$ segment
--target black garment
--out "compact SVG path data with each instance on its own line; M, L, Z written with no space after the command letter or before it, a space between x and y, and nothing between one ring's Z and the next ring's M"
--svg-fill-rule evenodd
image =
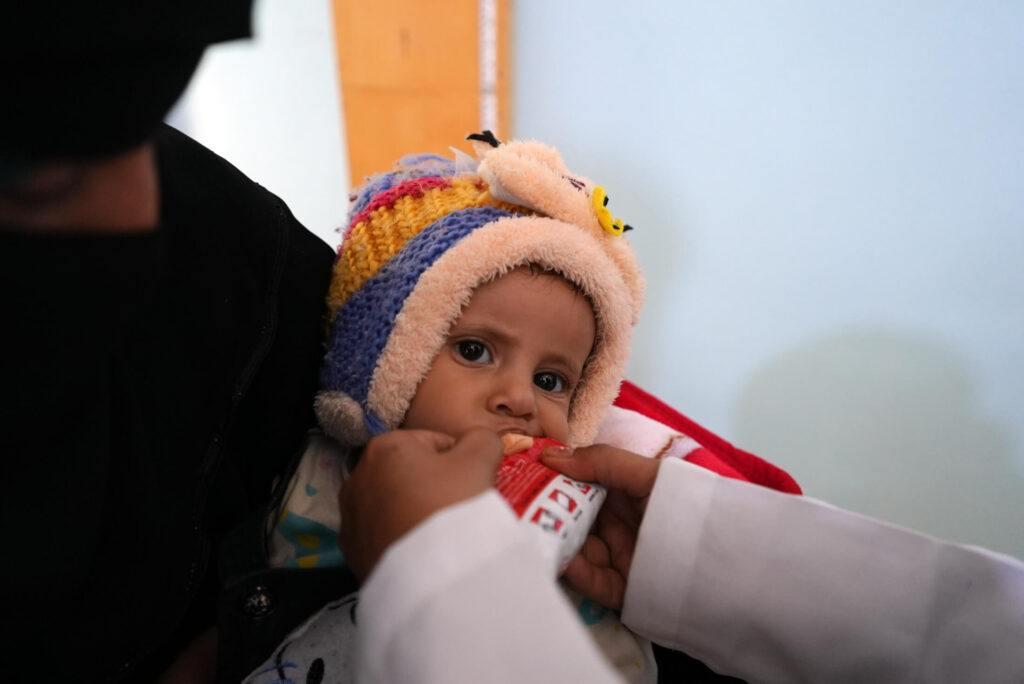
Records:
M112 155L143 143L154 131L183 92L207 45L251 36L251 0L103 0L99 2L60 0L53 2L6 2L0 5L0 61L4 76L4 106L0 108L0 160L6 157L23 163L48 159L88 158Z
M200 628L214 623L217 585L216 549L227 532L265 504L274 476L281 473L313 423L312 404L322 352L322 316L332 260L331 250L297 222L282 202L223 160L173 129L163 127L155 137L161 192L161 223L152 233L49 235L0 229L0 318L2 322L0 452L5 464L1 498L4 543L2 608L8 630L2 648L6 671L18 681L150 681Z
M269 658L292 630L328 603L358 590L360 583L346 566L332 566L306 569L269 567L267 523L279 508L290 480L301 459L304 449L300 449L279 481L266 505L229 533L220 549L220 567L223 584L218 613L218 656L217 681L226 684L239 682Z

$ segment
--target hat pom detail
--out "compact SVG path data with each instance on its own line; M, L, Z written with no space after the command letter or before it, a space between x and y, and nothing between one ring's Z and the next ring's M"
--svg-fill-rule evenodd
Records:
M366 424L364 413L362 407L346 393L341 391L320 391L314 399L314 408L320 424L325 432L343 444L348 445L360 445L366 443L371 436Z

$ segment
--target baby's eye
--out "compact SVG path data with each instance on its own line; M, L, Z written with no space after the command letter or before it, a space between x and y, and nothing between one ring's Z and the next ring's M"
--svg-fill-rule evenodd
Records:
M465 360L476 363L489 363L491 360L491 354L485 344L476 340L461 340L456 345L456 349L459 355Z
M565 392L568 387L568 381L564 377L557 373L551 372L540 372L535 374L533 380L535 385L546 392L553 393L558 393Z

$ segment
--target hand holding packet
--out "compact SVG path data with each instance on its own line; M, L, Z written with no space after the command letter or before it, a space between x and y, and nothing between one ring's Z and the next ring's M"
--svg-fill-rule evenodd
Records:
M570 561L580 550L606 496L606 490L599 485L577 481L547 467L540 462L540 454L546 446L562 446L559 442L546 438L535 438L525 435L507 434L502 436L505 454L496 476L495 487L511 506L521 524L528 527L536 540L538 547L556 575L561 575Z

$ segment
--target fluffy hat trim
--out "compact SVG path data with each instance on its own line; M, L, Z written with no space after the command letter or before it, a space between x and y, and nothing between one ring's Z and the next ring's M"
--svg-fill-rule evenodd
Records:
M533 141L491 144L476 145L477 159L458 153L454 161L432 156L404 158L394 172L374 176L355 198L353 218L339 252L328 296L331 337L315 407L326 431L345 443L358 444L378 433L399 427L416 390L477 286L522 265L535 264L554 270L577 285L595 308L597 339L572 403L569 421L570 443L585 444L592 440L625 372L629 343L642 300L643 282L633 251L620 234L627 228L621 220L611 219L605 190L587 179L569 174L556 149Z
M632 331L633 306L630 288L621 277L608 277L619 272L616 263L595 240L575 226L544 217L507 217L476 229L445 252L421 277L406 299L380 358L370 386L367 401L386 428L399 427L418 385L427 372L453 324L479 284L526 264L537 264L557 271L587 294L595 311L598 339L573 400L569 423L572 444L584 444L593 439L607 408L615 398L627 362Z
M362 443L364 433L376 434L387 429L369 408L377 405L367 402L368 388L378 366L378 360L393 331L395 322L409 295L417 285L422 273L464 237L479 227L512 215L492 207L480 207L448 213L406 242L402 250L391 259L338 309L332 322L331 339L321 374L321 388L325 397L315 406L326 430L329 416L330 434L346 443ZM353 413L349 408L339 412L333 405L337 396L367 409L365 415ZM344 423L350 418L356 421L351 426Z
M529 208L548 216L579 226L601 240L621 273L631 296L634 313L632 324L636 324L642 303L644 282L634 254L627 241L606 235L599 223L592 200L596 186L590 179L570 174L555 148L536 141L511 141L496 147L477 145L475 149L481 155L477 172L487 183L491 194L495 199Z

